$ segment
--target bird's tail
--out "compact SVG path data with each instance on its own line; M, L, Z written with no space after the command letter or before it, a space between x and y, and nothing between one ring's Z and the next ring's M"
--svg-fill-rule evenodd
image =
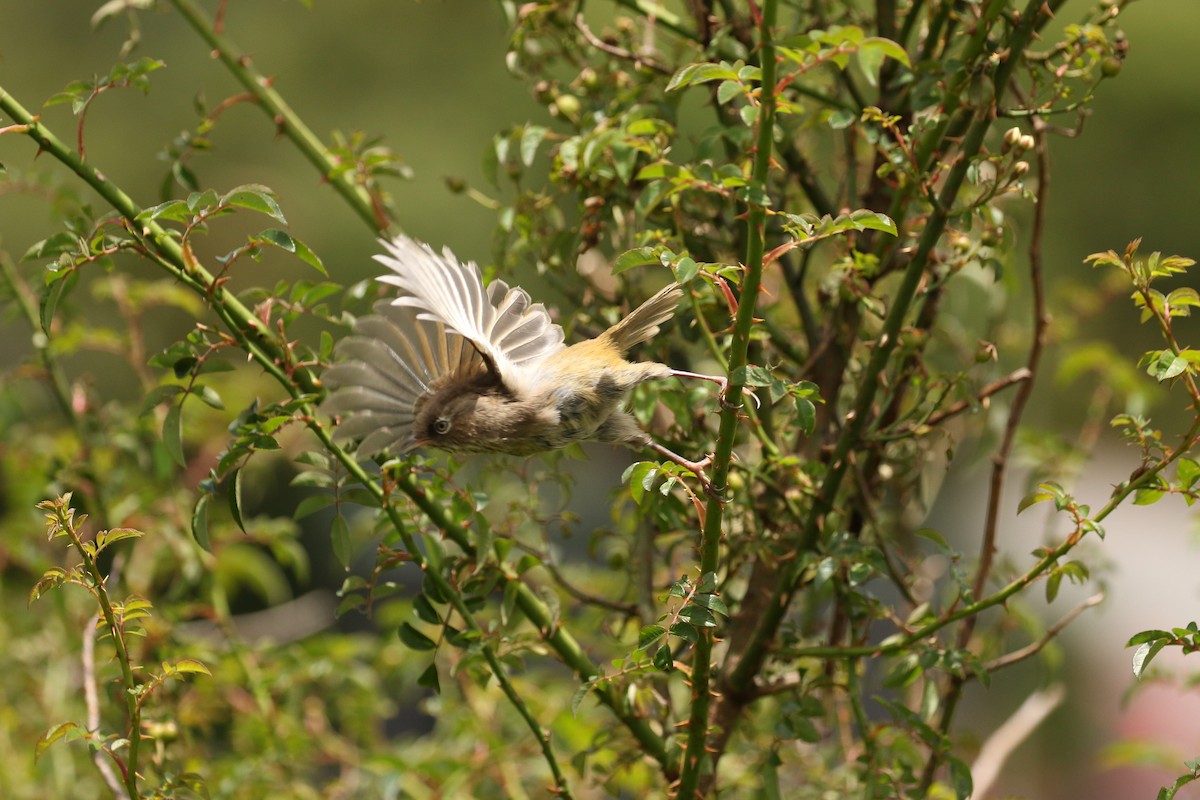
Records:
M671 284L661 290L605 332L604 336L611 338L619 352L623 354L633 346L651 338L659 331L659 326L673 315L679 300L683 293L679 284Z

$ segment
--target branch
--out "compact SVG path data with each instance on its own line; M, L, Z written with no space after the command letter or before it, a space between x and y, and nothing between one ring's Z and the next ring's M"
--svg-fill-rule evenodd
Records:
M743 279L728 361L729 379L721 398L721 412L716 450L713 462L713 484L723 490L727 485L733 446L738 431L746 365L764 264L766 210L761 204L749 207L747 215L746 273ZM712 664L713 630L706 627L696 641L691 678L691 705L682 771L676 797L687 800L696 796L703 765L707 756ZM753 181L766 190L772 158L775 111L776 62L773 36L778 0L763 0L759 25L761 89L756 148L752 174ZM717 493L710 493L701 536L700 553L700 577L715 574L719 566L719 549L725 513L724 499ZM714 765L708 775L711 782L715 769ZM737 398L737 405L727 398Z
M279 366L288 362L285 347L270 336L268 328L189 253L172 234L153 221L139 220L143 209L91 165L82 163L53 133L0 86L0 109L19 124L19 130L37 143L40 151L46 152L64 164L124 217L133 231L141 233L146 257L204 298L246 352L297 401L322 391L321 384L305 369L288 374ZM362 467L353 456L333 442L309 403L300 403L298 413L323 446L358 480L385 512L408 551L445 596L461 604L461 596L438 570L429 568L422 552L387 490ZM556 623L553 614L525 583L502 575L501 582L514 581L517 585L517 604L555 652L585 682L601 676L576 640ZM671 773L661 735L631 709L624 697L611 689L597 687L597 696L618 718L647 753ZM408 474L399 476L394 485L407 495L441 532L468 552L474 550L466 531L447 516L445 508L430 499ZM492 646L484 644L483 651L502 688L511 687ZM484 636L464 604L459 610L473 630ZM549 742L539 725L530 725L547 750ZM529 721L528 711L517 710Z
M377 232L385 232L391 224L382 205L367 189L351 179L351 171L338 171L338 164L320 139L309 129L278 92L273 89L272 80L253 69L249 56L241 52L207 20L192 0L169 0L172 4L226 66L233 76L258 103L283 135L290 139L322 176L349 204L359 217Z
M1099 592L1078 605L1046 631L1041 638L1025 647L994 659L984 664L982 668L984 672L991 672L1020 662L1038 653L1064 629L1086 609L1100 604L1105 598L1105 593Z
M985 797L998 776L1005 762L1014 750L1030 736L1048 715L1060 705L1066 693L1062 683L1032 693L1022 704L984 743L971 769L974 797Z

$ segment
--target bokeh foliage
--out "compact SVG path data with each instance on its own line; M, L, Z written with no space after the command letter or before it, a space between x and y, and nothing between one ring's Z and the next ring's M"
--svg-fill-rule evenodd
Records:
M485 158L486 183L449 182L496 215L490 273L537 270L571 337L594 335L668 279L686 285L687 303L643 357L731 378L725 403L703 385L639 389L632 407L655 437L687 455L713 452L711 492L680 466L639 460L586 521L577 503L595 480L573 451L475 469L435 454L368 464L333 443L316 406L333 343L379 291L345 279L343 264L288 221L289 198L251 180L216 188L203 181L228 110L250 105L316 172L368 238L403 226L391 208L410 170L382 141L350 131L319 138L226 33L225 4L105 2L93 20L131 31L115 66L102 76L67 77L40 119L0 86L3 136L33 138L53 179L7 164L6 189L50 195L60 230L0 255L7 307L33 338L31 358L4 383L9 524L28 533L5 537L4 591L35 602L2 618L9 649L3 736L39 759L0 762L0 793L14 797L62 795L364 797L576 795L967 797L974 754L954 713L968 683L1003 681L1006 667L1041 655L1056 634L993 612L1055 600L1062 586L1091 578L1078 548L1119 504L1193 495L1200 468L1186 456L1200 432L1195 356L1173 327L1196 303L1194 289L1151 287L1191 266L1186 258L1098 253L1096 280L1053 313L1085 320L1128 292L1163 341L1136 370L1106 350L1081 348L1075 323L1051 328L1042 254L1051 137L1077 135L1091 97L1121 72L1128 45L1116 24L1126 3L1039 2L810 4L499 3L511 29L507 65L547 113L498 132ZM168 57L139 33L150 9L180 15L240 87L223 101L196 100L196 122L164 147L145 146L144 168L161 170L160 197L132 199L85 147L98 110L118 94L152 90ZM1049 442L1022 508L1046 501L1056 509L1046 546L1017 563L996 562L999 505L1026 406L1049 345L1100 355L1062 368L1101 375L1092 417ZM990 455L993 478L970 543L921 526L952 453L965 446ZM1134 443L1133 471L1102 508L1088 508L1066 488L1102 417ZM1153 382L1182 387L1193 419L1180 433L1158 431L1139 411ZM1164 646L1191 647L1193 629L1142 633L1139 670ZM292 598L333 575L339 597L313 609ZM33 506L44 499L52 536L40 543ZM421 736L397 733L419 703ZM158 342L163 319L183 333ZM262 280L265 264L286 277Z

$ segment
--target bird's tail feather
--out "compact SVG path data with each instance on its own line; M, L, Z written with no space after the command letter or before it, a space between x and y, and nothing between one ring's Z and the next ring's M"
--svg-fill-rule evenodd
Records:
M660 325L673 315L679 300L683 293L679 284L671 284L658 292L616 324L606 331L604 335L612 339L619 352L624 353L633 346L649 339L658 333Z

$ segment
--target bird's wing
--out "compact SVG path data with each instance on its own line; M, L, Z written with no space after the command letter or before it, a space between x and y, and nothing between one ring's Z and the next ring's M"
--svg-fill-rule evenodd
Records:
M440 255L427 245L399 236L390 241L382 240L387 252L374 258L392 271L378 279L398 288L401 294L391 302L398 307L410 307L418 310L417 318L422 321L441 323L469 340L492 362L502 381L509 383L527 368L564 349L562 327L552 322L543 304L535 304L524 290L496 279L485 289L479 269L473 262L459 262L447 248Z
M380 301L374 305L375 314L360 318L355 324L353 334L339 342L335 350L340 361L324 372L322 380L332 391L322 405L323 412L344 417L333 435L339 440L362 439L358 449L361 453L401 452L407 448L414 419L422 399L450 381L476 375L490 368L483 355L466 339L440 322L424 318L420 309L396 305L391 301Z

